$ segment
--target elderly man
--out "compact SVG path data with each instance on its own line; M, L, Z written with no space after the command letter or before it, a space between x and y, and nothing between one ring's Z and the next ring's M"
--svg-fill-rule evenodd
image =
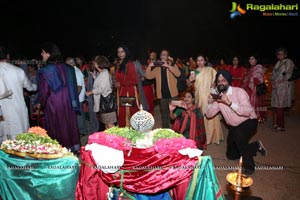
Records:
M250 143L249 142L252 136L256 133L258 121L254 110L250 103L249 97L246 92L242 89L237 87L231 87L232 75L226 70L220 70L216 75L216 82L218 94L210 95L208 99L208 105L206 113L206 117L212 117L221 112L226 122L229 126L229 131L227 139L227 150L226 154L228 159L232 160L237 159L241 156L243 157L243 173L247 175L253 174L255 170L255 164L253 158L257 152L260 152L262 156L266 156L267 152L260 140Z
M156 83L156 95L159 100L162 119L162 128L170 128L169 105L172 99L177 101L178 97L177 78L179 77L181 72L176 64L173 67L173 59L168 55L170 54L168 50L162 50L160 55L161 65L155 66L155 62L150 62L145 72L145 78L150 79L155 79Z

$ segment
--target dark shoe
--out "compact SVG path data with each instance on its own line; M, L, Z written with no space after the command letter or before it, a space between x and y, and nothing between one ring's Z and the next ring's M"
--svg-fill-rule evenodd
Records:
M278 131L277 132L281 131L285 131L285 128L279 127L279 126L275 128L274 131Z
M273 124L272 129L274 130L279 126L277 124Z
M258 146L259 144L258 152L260 152L262 156L266 156L267 154L267 149L265 148L260 140L257 140Z
M253 169L249 169L243 168L242 171L243 174L247 176L252 175L253 174L255 170Z

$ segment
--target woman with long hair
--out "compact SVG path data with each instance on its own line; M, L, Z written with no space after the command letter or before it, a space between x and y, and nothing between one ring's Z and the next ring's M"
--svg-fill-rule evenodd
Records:
M194 140L196 142L196 146L200 149L206 149L207 146L206 141L206 136L204 123L204 119L201 111L200 108L195 105L195 94L189 91L185 93L183 99L180 104L176 105L169 103L170 117L173 120L179 120L180 124L180 129L176 131L184 135L186 137L185 138Z
M121 127L130 126L130 118L133 114L139 110L138 108L139 104L138 97L138 91L137 86L138 82L138 78L135 67L133 63L130 59L130 53L128 47L124 45L122 45L117 48L117 54L118 58L117 67L115 74L115 86L117 89L117 94L118 116L118 126ZM120 102L120 97L129 98L127 97L134 98L133 102L127 106Z

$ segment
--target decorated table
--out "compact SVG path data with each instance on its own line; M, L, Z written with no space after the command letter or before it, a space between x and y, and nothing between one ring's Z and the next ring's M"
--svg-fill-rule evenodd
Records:
M212 159L208 156L200 156L203 152L197 149L194 141L185 138L171 130L167 129L160 129L154 130L146 134L139 133L129 128L112 128L102 132L95 133L89 136L88 144L81 148L82 163L76 190L76 200L91 199L99 199L99 200L124 198L129 199L148 199L152 198L163 199L224 199L222 192L215 174Z
M118 186L123 196L129 199L140 199L154 195L161 196L157 199L170 199L171 197L163 198L164 192L172 192L172 199L180 200L185 199L191 200L192 199L224 199L221 189L214 171L212 160L210 156L202 156L196 159L188 159L184 156L180 155L157 155L153 149L136 149L131 151L131 156L125 156L125 161L123 166L116 172L112 174L106 174L98 168L91 154L91 151L86 151L84 147L81 150L83 162L80 169L79 179L76 190L76 199L81 200L86 199L103 200L107 199L112 186ZM192 163L196 164L190 170L187 166ZM164 169L165 166L173 166L173 168ZM145 166L140 169L134 166L141 166ZM175 164L180 164L177 168Z
M79 162L78 158L59 145L57 141L53 140L44 133L43 134L31 133L24 133L17 136L16 140L6 140L1 144L0 157L0 199L7 200L36 200L40 199L47 200L75 200L75 192L79 171Z
M118 127L113 127L102 132L98 132L89 136L87 145L81 148L81 154L82 162L80 170L79 178L76 189L76 199L81 200L90 199L97 200L138 199L142 200L147 199L175 200L192 199L224 199L224 198L214 171L213 163L209 156L201 156L203 152L196 148L196 144L194 140L187 139L182 135L170 129L157 129L151 130L154 124L154 120L151 114L142 110L134 114L130 120L131 127L120 128Z

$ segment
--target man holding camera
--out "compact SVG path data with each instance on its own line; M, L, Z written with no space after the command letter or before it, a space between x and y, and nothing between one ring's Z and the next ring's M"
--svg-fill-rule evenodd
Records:
M249 142L251 138L256 132L258 123L257 116L253 108L250 103L249 97L245 90L241 88L235 87L230 86L232 79L231 74L226 70L220 70L216 75L216 79L217 91L219 92L219 96L214 95L210 95L208 99L208 104L206 114L207 117L212 117L221 112L226 122L229 126L229 131L227 139L227 150L226 155L229 160L239 159L241 155L243 158L243 173L247 175L253 174L255 170L255 164L253 158L257 152L260 152L262 156L266 156L267 152L260 140L250 143Z
M178 99L177 79L180 75L180 71L177 65L173 65L173 59L169 55L169 50L162 50L160 56L161 61L155 62L150 62L145 72L145 77L148 79L156 79L156 95L159 100L162 119L162 128L170 128L169 105L170 101Z

